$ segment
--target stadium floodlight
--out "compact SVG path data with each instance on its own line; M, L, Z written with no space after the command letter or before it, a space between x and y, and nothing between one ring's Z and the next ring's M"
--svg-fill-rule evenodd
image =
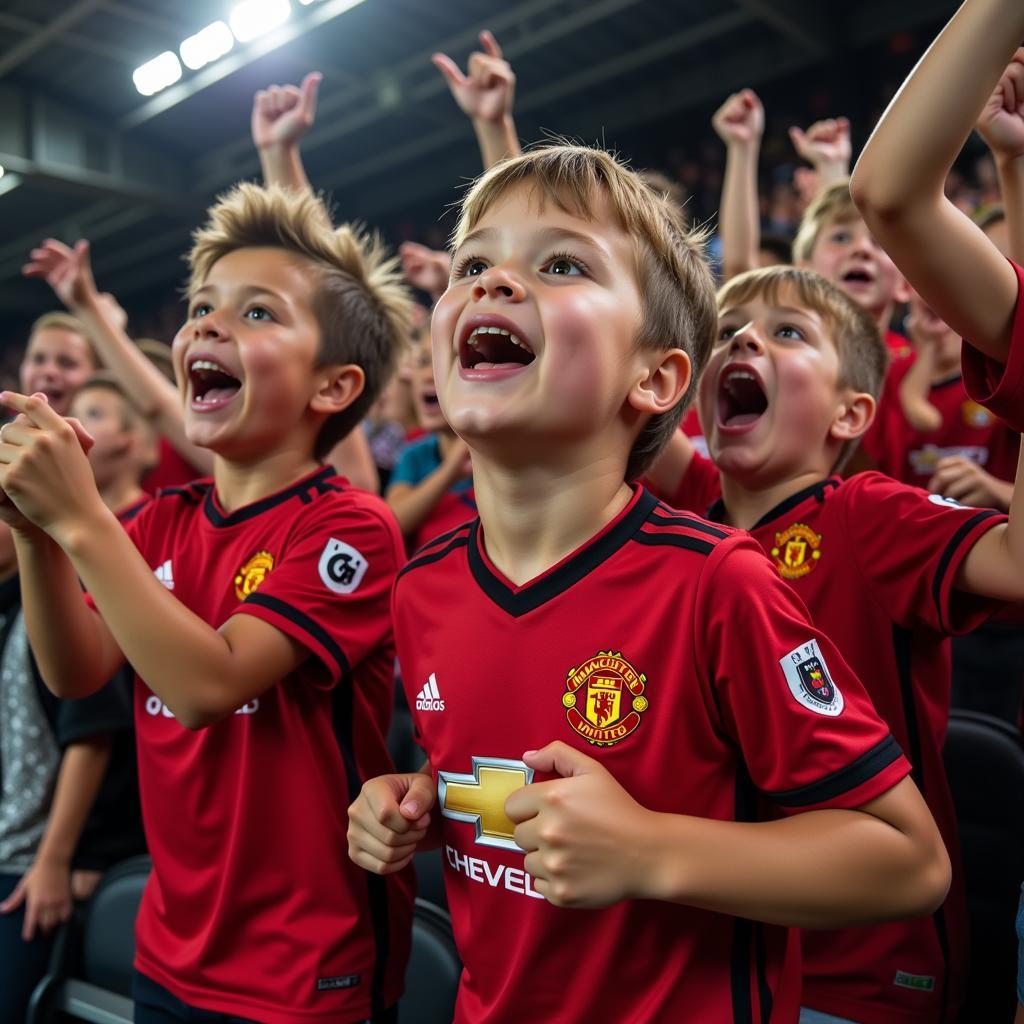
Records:
M145 96L150 96L168 87L181 78L182 74L182 68L177 56L172 51L166 51L137 68L133 73L133 81L138 92Z
M218 20L183 41L179 48L180 56L184 64L192 70L196 70L228 53L234 46L234 36L226 23Z
M0 178L4 177L5 171L4 166L0 165Z
M316 1L314 0L299 0L299 1L303 6L307 6Z
M290 0L244 0L231 11L229 18L230 29L239 43L245 43L269 32L286 21L290 14Z

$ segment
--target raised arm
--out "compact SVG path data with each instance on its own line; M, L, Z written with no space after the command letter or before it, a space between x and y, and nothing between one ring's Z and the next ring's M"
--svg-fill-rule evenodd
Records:
M914 288L947 323L983 353L1003 362L1007 357L1018 282L1012 269L980 229L944 197L944 185L948 172L1024 34L1024 6L1017 0L967 0L922 58L884 114L856 165L850 190L869 227Z
M719 217L722 242L723 279L727 280L741 273L759 267L760 221L757 172L761 140L764 128L764 109L757 95L751 89L745 89L728 98L713 116L712 124L719 137L726 145L726 163Z
M472 471L469 448L461 438L455 437L437 467L419 483L413 484L405 481L393 482L387 490L386 500L396 519L403 535L407 538L413 536L451 486L470 475Z
M492 34L486 30L480 33L481 51L475 51L470 55L467 70L469 74L464 74L452 58L442 53L433 54L432 61L442 74L458 106L471 120L478 141L485 170L506 157L518 155L521 149L512 114L516 78L510 64L504 59L501 48Z
M789 136L798 155L811 164L816 176L816 186L819 191L838 181L849 178L852 153L850 137L850 124L846 117L817 121L805 131L796 126L789 128Z
M301 191L310 191L311 187L301 161L298 144L314 122L318 90L323 76L317 71L306 75L299 87L292 85L274 85L255 93L251 121L252 139L259 155L264 181L268 185L275 184Z

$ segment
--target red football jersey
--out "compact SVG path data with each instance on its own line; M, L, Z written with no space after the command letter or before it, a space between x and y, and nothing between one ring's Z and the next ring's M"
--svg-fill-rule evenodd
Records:
M868 1024L933 1024L956 1010L967 965L966 925L955 816L941 757L949 715L950 685L949 635L967 632L981 624L998 605L952 590L953 581L964 556L984 532L1007 519L996 511L968 508L867 471L844 481L835 477L796 493L764 516L750 531L809 609L815 622L843 653L914 766L913 777L931 809L954 863L954 887L938 915L855 929L806 932L804 939L804 1003L815 1009ZM721 520L724 510L720 502L711 508L710 519Z
M398 1001L408 953L412 895L411 877L381 879L354 866L347 855L347 807L365 779L393 771L384 740L392 704L393 642L389 610L390 589L404 555L397 527L382 500L343 484L328 467L273 495L228 514L221 509L209 480L162 492L125 527L163 584L211 626L219 627L233 614L253 614L309 649L306 665L225 720L196 732L183 728L141 678L136 685L136 720L142 806L154 868L137 920L136 967L189 1005L275 1024L357 1021Z
M874 423L862 440L862 446L880 471L900 481L925 488L934 474L938 460L948 456L961 456L975 462L998 479L1012 481L1016 473L1019 438L984 407L969 397L963 378L958 376L932 386L927 400L941 413L942 424L937 430L924 433L913 428L906 418L899 399L899 389L903 379L914 363L914 353L891 364Z
M971 398L1002 419L1009 428L1019 434L1024 432L1024 305L1018 296L1012 331L1012 337L1008 361L1005 366L983 355L965 340L962 349L962 364L966 389ZM1024 268L1013 263L1019 283L1024 283Z
M721 820L755 820L773 812L762 801L787 809L859 806L893 787L910 769L886 726L878 719L856 677L748 536L672 510L639 488L626 508L599 534L537 579L515 588L493 567L484 550L479 519L435 540L402 571L394 593L395 628L407 697L437 782L448 899L464 967L455 1017L460 1024L520 1022L797 1021L800 996L798 955L789 931L669 902L629 901L596 912L553 907L534 891L503 809L509 792L537 778L521 759L524 752L559 738L602 762L639 804L654 810Z

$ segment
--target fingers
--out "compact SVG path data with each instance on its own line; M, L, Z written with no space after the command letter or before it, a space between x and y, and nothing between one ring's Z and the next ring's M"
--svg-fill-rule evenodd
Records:
M499 59L503 59L503 54L500 46L492 33L488 29L481 32L479 37L481 44L488 55Z
M17 412L23 414L32 425L45 430L62 430L65 426L65 421L57 412L50 407L45 395L39 394L27 396L11 391L0 392L0 401Z
M310 125L314 122L319 88L322 78L322 74L314 71L307 74L304 78L299 89L300 95L300 104L303 116Z
M523 759L528 766L538 771L550 774L556 774L564 778L590 773L603 769L598 761L562 741L554 741L539 750L524 752Z
M435 53L430 60L445 78L450 88L454 89L466 85L468 80L453 60L445 54Z
M23 877L8 897L0 905L0 914L5 914L10 913L17 909L25 902L26 894L26 889Z

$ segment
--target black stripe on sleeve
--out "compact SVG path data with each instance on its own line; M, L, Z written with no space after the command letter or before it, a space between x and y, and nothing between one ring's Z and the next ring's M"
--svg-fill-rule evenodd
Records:
M440 549L431 551L414 559L405 565L397 574L398 578L413 569L441 560L454 550L468 545L468 534L457 537L445 547Z
M854 789L878 774L901 756L902 751L893 736L890 734L851 764L813 783L795 790L766 794L778 805L788 807L802 807L826 802Z
M719 526L710 523L696 515L680 515L662 503L657 508L648 518L648 523L652 525L661 525L684 526L699 532L705 533L718 539L725 539L729 534Z
M708 556L714 549L715 543L682 534L668 532L662 533L649 533L639 530L632 539L639 543L649 546L673 546L697 552Z
M958 549L966 537L977 525L986 520L995 517L1002 517L1003 513L993 510L985 510L965 521L950 540L940 559L932 585L932 594L941 628L946 631L948 627L942 605L942 590L949 567Z
M346 676L351 670L348 660L340 647L334 639L321 625L304 613L278 598L258 592L249 595L243 603L261 606L278 614L298 626L321 645L336 663L339 676Z

